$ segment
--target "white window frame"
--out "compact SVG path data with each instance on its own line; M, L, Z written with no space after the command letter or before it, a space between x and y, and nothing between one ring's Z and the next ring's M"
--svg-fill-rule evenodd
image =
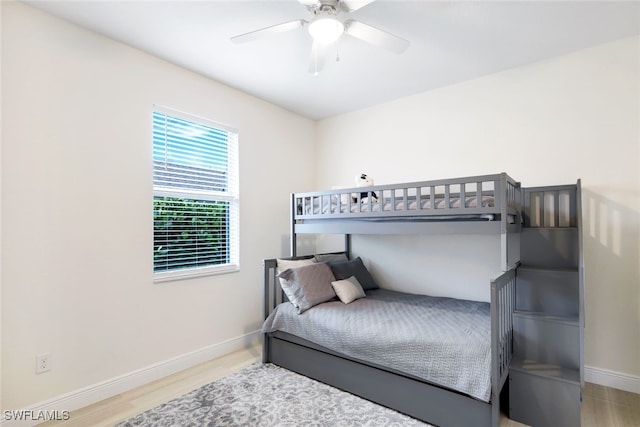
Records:
M229 203L228 243L229 263L197 267L190 267L165 271L153 271L153 279L155 283L236 272L240 269L239 258L239 220L240 216L239 209L238 131L233 128L208 119L161 106L153 105L153 113L158 113L225 131L229 137L227 160L228 164L228 186L225 192L170 188L170 186L160 186L153 183L153 197L173 197L207 201L223 201ZM152 130L152 147L154 143Z

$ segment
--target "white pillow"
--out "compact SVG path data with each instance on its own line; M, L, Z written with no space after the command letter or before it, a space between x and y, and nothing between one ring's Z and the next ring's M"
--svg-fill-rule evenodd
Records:
M348 304L352 302L357 299L364 298L366 295L362 287L358 281L354 276L349 277L349 278L341 280L331 282L332 287L339 298L344 304Z

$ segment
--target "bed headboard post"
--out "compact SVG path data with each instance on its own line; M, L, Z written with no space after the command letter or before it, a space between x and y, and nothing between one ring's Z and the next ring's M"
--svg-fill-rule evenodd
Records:
M275 289L277 288L272 284L275 279L275 272L277 268L277 259L265 259L263 262L263 290L264 294L263 309L263 317L265 320L277 303Z
M345 234L344 237L344 250L348 257L351 258L351 235L349 234Z
M295 193L291 193L290 198L290 256L297 256L297 243L295 230L295 226L296 218L295 220L296 210L296 200Z
M508 262L508 251L507 226L508 226L507 219L507 207L508 203L507 188L507 176L504 172L499 175L499 179L494 182L494 194L496 199L495 202L500 211L500 236L501 254L500 258L501 266L501 271L506 271L509 269Z
M277 297L274 284L275 279L275 273L277 269L277 259L263 259L263 290L264 294L263 307L263 319L266 319L277 302ZM267 363L269 360L270 351L269 346L269 340L265 337L263 340L263 363Z
M583 245L584 244L583 237L582 204L582 196L581 179L578 179L576 185L575 218L578 235L578 241L579 293L579 317L580 337L580 382L582 388L585 381L584 376L584 338L585 316L584 276L585 272Z

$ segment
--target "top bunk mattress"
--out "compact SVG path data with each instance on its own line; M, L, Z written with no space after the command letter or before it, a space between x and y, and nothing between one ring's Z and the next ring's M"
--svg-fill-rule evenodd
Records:
M298 315L294 306L288 302L278 305L263 324L263 332L284 331L350 357L406 373L422 379L468 395L486 402L490 399L491 380L490 376L491 350L490 310L489 303L411 294L381 289L367 291L367 296L346 305L339 301L325 302Z

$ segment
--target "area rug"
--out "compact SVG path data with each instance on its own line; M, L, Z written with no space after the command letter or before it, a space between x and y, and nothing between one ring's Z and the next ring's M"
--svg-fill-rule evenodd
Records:
M300 426L402 426L428 426L412 418L337 389L271 364L257 363L231 375L209 384L118 424L117 427L146 426Z

